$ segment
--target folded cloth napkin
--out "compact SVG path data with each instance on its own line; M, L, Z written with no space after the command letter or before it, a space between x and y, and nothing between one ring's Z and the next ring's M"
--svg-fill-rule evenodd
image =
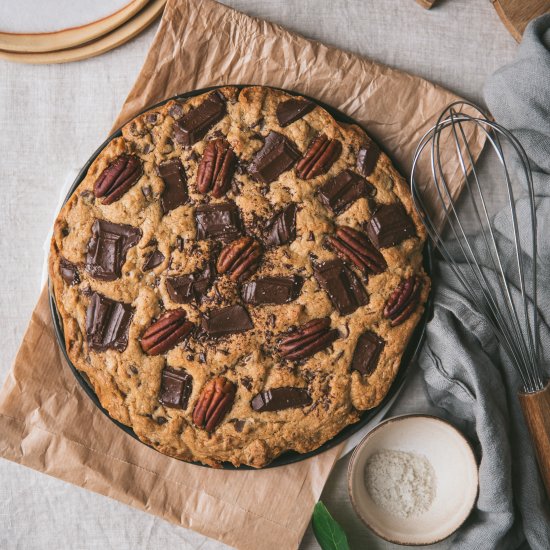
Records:
M480 491L475 511L453 540L453 549L515 549L521 547L550 549L550 516L541 478L538 473L533 449L516 395L521 386L519 376L496 340L486 319L478 313L448 266L441 262L438 267L440 275L436 280L434 317L428 328L427 339L420 361L430 398L453 419L461 424L476 445L480 460ZM523 145L530 159L537 198L538 238L539 307L542 368L546 375L550 375L550 334L548 314L550 310L550 181L550 13L534 21L527 27L515 61L499 70L489 78L485 88L486 102L496 121L513 132ZM507 212L503 210L494 219L499 246L512 246L513 236ZM516 202L519 220L527 212L528 202L524 197ZM524 253L525 266L530 267L528 252ZM520 167L509 167L512 173Z

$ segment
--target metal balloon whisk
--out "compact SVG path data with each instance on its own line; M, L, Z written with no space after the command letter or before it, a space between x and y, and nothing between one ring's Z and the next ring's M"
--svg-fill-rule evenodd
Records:
M537 451L541 471L550 495L550 386L546 386L541 367L537 303L537 218L532 175L527 156L519 141L507 130L490 119L479 107L461 100L448 106L431 129L421 139L414 156L411 179L411 189L415 208L421 217L430 237L460 283L474 306L490 323L498 340L507 353L522 380L523 388L520 399ZM468 140L479 131L498 160L498 170L487 175L477 167ZM494 207L489 197L496 185L503 185L508 205L499 215L499 224L506 223L508 236L504 238L495 224ZM431 168L431 181L418 181L418 164L428 155ZM521 195L524 202L519 220L517 202ZM459 197L456 189L462 189Z

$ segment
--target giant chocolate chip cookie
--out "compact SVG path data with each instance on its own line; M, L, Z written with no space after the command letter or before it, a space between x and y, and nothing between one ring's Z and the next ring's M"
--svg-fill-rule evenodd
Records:
M314 450L383 399L397 372L403 351L421 315L431 284L422 267L421 249L426 235L412 207L407 185L388 159L358 126L340 124L316 103L272 89L227 87L184 101L171 101L134 119L101 152L57 219L51 248L50 274L71 360L89 379L103 406L118 420L130 426L143 441L168 455L216 466L224 461L261 467L291 448L302 453Z

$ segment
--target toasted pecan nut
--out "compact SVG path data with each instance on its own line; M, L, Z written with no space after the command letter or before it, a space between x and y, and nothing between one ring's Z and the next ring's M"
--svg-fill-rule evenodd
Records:
M422 287L422 283L415 275L402 281L391 294L384 308L383 313L384 317L391 320L391 327L396 326L407 320L418 306L420 299L420 295Z
M186 314L184 310L173 310L165 313L146 330L141 339L141 344L143 351L149 355L158 355L166 352L174 347L186 337L190 333L194 326L190 321L186 321Z
M326 241L327 245L332 249L345 261L354 265L366 275L371 274L377 274L381 273L387 268L387 264L383 256L374 246L370 241L365 233L346 226L341 226L336 229L334 236L327 236Z
M199 165L197 173L197 188L200 193L204 194L210 191L215 198L219 198L223 196L229 188L235 168L236 156L228 142L224 138L219 138L208 142Z
M99 198L103 197L102 204L108 205L120 199L140 178L143 172L142 163L136 156L123 154L116 159L103 171L94 184L94 193L95 197Z
M324 134L319 134L312 142L303 158L296 166L296 171L299 177L303 179L310 179L327 172L340 155L342 151L342 146L339 140L330 139Z
M218 259L216 267L219 274L229 273L231 280L236 281L242 280L253 274L257 269L260 263L262 254L262 248L259 242L251 237L246 236L238 239L230 243L223 248Z
M339 337L339 333L337 329L330 329L330 318L327 317L319 319L315 319L298 328L296 331L289 333L280 340L278 348L281 357L290 360L298 360L306 358L326 348L335 340Z
M193 413L193 422L197 427L202 428L211 433L221 422L233 404L235 398L236 390L236 385L222 376L220 376L210 380L204 387L196 404Z

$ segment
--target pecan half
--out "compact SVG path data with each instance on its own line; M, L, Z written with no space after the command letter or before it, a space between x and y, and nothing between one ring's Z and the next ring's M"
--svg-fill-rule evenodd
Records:
M383 311L384 317L391 320L391 327L396 326L407 320L418 306L422 287L422 283L415 275L402 281L392 293L387 301Z
M258 242L251 237L246 236L238 239L230 243L223 248L218 259L216 267L219 274L230 273L230 279L234 281L242 280L254 273L259 266L262 254L262 247Z
M382 254L373 245L365 233L359 231L347 226L341 226L336 229L334 236L327 236L326 241L327 245L332 249L345 261L354 265L365 274L377 274L381 273L387 268L387 264Z
M184 310L173 310L165 313L146 330L143 335L141 341L142 350L149 355L158 355L166 352L174 347L179 343L190 333L194 326L190 321L185 321L186 314Z
M303 158L296 166L296 171L299 177L303 179L310 179L327 172L340 155L342 150L342 145L338 140L330 139L324 134L319 134L312 142Z
M295 332L288 333L281 340L278 347L280 355L285 359L294 360L302 359L311 356L327 347L340 336L337 329L330 329L330 318L327 317L319 319L315 319L298 328Z
M196 426L205 430L211 432L218 426L231 407L234 401L236 392L236 386L224 377L220 376L212 379L205 385L194 408L193 415L193 421Z
M108 205L120 199L140 178L143 172L142 164L138 157L122 154L105 169L94 183L94 195L98 198L103 197L102 204Z
M216 198L222 197L227 191L230 185L235 168L236 156L226 139L220 138L208 142L199 165L197 173L197 187L199 192L204 194L212 190L212 195Z

